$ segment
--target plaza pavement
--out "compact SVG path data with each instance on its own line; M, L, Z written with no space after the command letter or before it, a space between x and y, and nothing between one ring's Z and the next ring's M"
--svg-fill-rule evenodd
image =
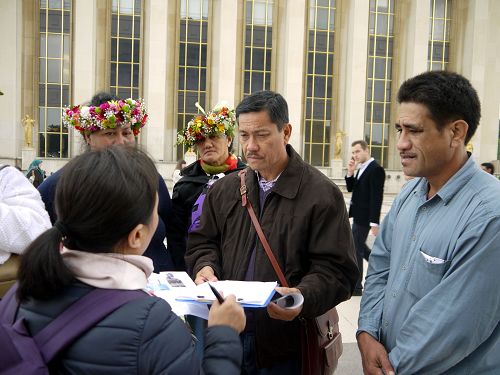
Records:
M339 315L339 328L342 335L343 343L343 354L340 359L335 375L363 375L361 357L357 345L355 335L357 328L357 323L361 298L360 296L354 296L349 300L344 302L337 306L337 310ZM391 206L394 199L394 195L385 195L381 212L381 220L385 217ZM367 241L368 245L372 247L375 237L370 234ZM349 206L350 194L344 194L347 207ZM364 276L366 272L368 266L368 262L364 261Z

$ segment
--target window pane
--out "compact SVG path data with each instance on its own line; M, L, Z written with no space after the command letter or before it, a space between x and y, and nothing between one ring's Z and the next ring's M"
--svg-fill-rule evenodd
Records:
M253 50L253 54L252 69L255 70L264 70L264 52L266 52L262 49L254 48Z
M61 57L61 46L62 48L61 41L61 36L59 35L50 35L50 33L47 37L47 56L50 57Z
M60 83L61 79L61 60L48 60L47 63L47 82Z
M198 69L194 68L187 68L186 71L186 89L189 90L198 90L199 87L198 82L199 84L199 73Z
M45 10L41 10L40 13L40 32L46 32L46 12Z
M131 64L119 64L118 67L118 86L130 86L131 84Z
M128 61L132 61L132 40L128 39L119 39L119 61L123 62Z
M384 94L385 90L384 83L383 81L374 81L374 100L377 101L383 101L384 99Z
M119 26L120 30L119 31L119 36L122 37L132 37L132 18L133 17L120 15L120 19Z
M378 13L377 18L377 34L382 35L386 35L388 31L387 23L388 21L388 16L384 14Z
M62 31L62 13L63 12L59 11L50 10L48 13L48 21L47 28L49 32L57 33L61 33Z
M47 85L47 106L54 107L61 107L61 95L60 86L56 85Z
M139 63L140 57L140 40L134 40L133 45L133 60L135 63Z
M133 0L119 0L119 13L122 14L129 14L129 15L133 14Z
M47 132L55 132L59 131L61 116L61 109L59 108L47 108Z
M139 86L139 65L137 64L133 64L134 69L133 72L133 79L132 86L137 87Z
M115 63L111 63L110 68L110 82L111 86L116 86L116 70L117 64Z
M54 134L48 133L47 136L47 157L56 157L56 158L60 157L60 135L58 134Z
M45 122L45 108L39 108L39 132L44 132L46 131Z
M324 9L318 8L317 11L316 27L317 29L328 30L328 11Z
M187 44L187 65L190 66L197 66L199 65L200 51L200 46L196 44Z
M70 33L70 12L64 12L63 19L63 32L66 33Z
M58 9L62 8L62 1L60 0L49 0L48 3L48 7L54 9Z
M46 80L46 60L42 58L40 58L39 61L39 81L41 82L45 82Z

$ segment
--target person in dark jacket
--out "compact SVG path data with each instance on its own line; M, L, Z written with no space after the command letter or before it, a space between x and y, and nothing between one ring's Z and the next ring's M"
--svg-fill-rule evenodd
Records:
M187 269L184 260L188 230L192 225L192 212L202 208L194 206L201 193L219 179L230 173L243 169L246 165L231 153L236 121L234 111L223 104L218 104L207 114L195 116L179 134L179 144L183 144L189 148L195 148L199 155L199 159L185 168L181 172L181 178L175 185L173 190L172 201L173 214L171 224L173 229L172 240L168 243L175 266L175 270L183 271ZM203 127L198 126L197 121L202 121Z
M118 144L125 144L134 145L142 127L146 124L148 116L142 102L131 99L122 100L113 94L103 92L95 94L88 106L82 105L65 109L63 120L66 127L72 126L81 133L89 150L96 150ZM157 172L159 201L158 209L159 219L158 227L150 244L144 255L152 259L155 272L172 270L174 266L172 259L164 243L165 237L169 237L171 232L167 226L172 214L171 199L164 180L161 175ZM46 179L38 188L52 222L56 222L57 216L54 207L54 201L56 186L62 170L59 170ZM113 112L113 120L103 115L107 112Z
M352 156L347 167L347 174L345 178L347 189L352 194L349 211L349 217L353 218L352 232L355 245L358 265L360 271L360 275L353 295L358 296L362 296L363 258L368 261L371 249L365 244L370 230L375 237L378 233L378 230L384 190L385 176L384 168L378 164L370 154L368 144L363 140L356 140L351 145Z
M20 305L17 318L23 318L30 333L35 335L73 303L95 288L137 290L143 290L153 269L152 260L142 255L154 234L158 221L157 171L153 162L146 154L132 147L115 146L94 151L90 151L74 158L65 166L57 186L55 203L58 216L56 223L33 242L27 249L21 261L17 294ZM144 298L138 298L119 307L64 349L49 365L51 373L66 374L80 373L97 375L102 374L239 374L242 351L238 335L245 325L245 314L233 296L227 296L223 304L213 303L209 316L204 359L195 354L193 338L185 325L172 311L168 303L144 292Z
M287 103L281 95L270 91L261 91L246 97L236 108L240 142L249 166L245 182L248 195L264 233L291 288L277 287L279 294L300 293L304 296L304 304L296 308L284 309L271 302L267 308L247 311L247 325L241 337L244 349L243 374L293 375L301 372L300 317L311 318L317 317L350 297L359 274L347 212L343 197L338 187L319 171L303 161L288 143L291 133ZM246 208L242 204L239 175L233 172L212 186L205 199L199 228L189 233L186 262L197 284L218 279L274 281L278 278L257 236Z

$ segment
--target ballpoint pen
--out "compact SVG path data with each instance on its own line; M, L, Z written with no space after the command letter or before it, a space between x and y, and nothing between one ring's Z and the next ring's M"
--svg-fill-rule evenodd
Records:
M220 304L222 304L224 301L224 299L215 287L213 287L209 282L208 284L209 286L212 291L216 297Z

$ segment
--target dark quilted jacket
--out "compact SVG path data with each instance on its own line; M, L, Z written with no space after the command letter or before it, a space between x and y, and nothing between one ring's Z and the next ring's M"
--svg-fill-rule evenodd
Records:
M172 312L168 303L156 297L146 297L127 303L109 315L60 354L50 365L51 374L90 374L94 375L127 374L177 374L181 375L198 374L239 374L242 354L238 334L232 329L226 326L209 327L206 333L205 353L203 361L196 355L192 336L184 323ZM72 303L90 291L92 287L82 283L76 283L51 301L32 301L22 304L18 315L25 317L31 334L35 334Z

